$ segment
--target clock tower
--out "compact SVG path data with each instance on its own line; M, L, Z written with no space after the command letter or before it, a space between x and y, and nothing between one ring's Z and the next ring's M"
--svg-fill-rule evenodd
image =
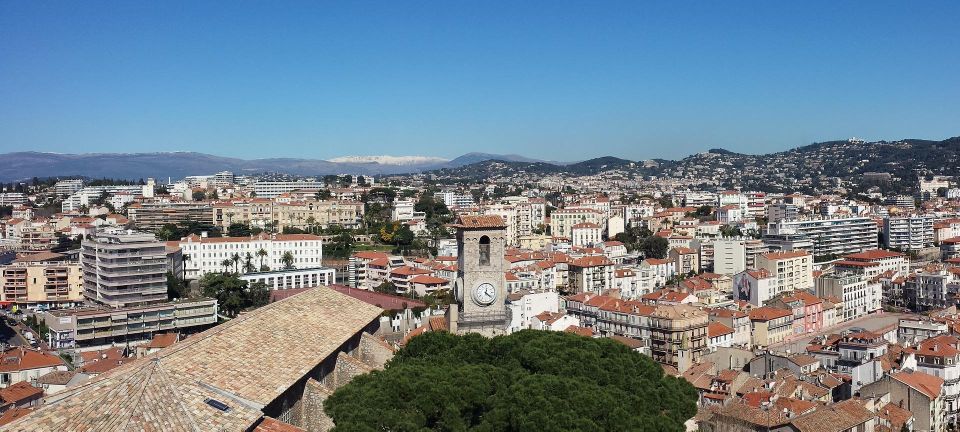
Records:
M448 313L449 330L454 333L479 333L489 337L507 333L510 318L506 303L506 287L505 272L507 268L504 256L506 245L506 227L502 217L495 215L471 216L464 215L453 225L457 230L458 256L458 276L454 286L456 303L449 306Z

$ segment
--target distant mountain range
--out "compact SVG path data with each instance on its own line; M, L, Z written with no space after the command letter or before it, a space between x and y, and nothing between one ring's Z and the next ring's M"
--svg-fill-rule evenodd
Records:
M349 156L328 160L289 158L255 159L251 160L224 157L195 152L66 154L27 152L0 154L0 181L7 182L35 177L78 176L101 178L136 179L150 177L160 179L209 174L227 170L236 174L279 173L309 176L336 174L372 175L429 172L448 177L478 179L508 176L519 173L534 176L558 173L589 175L615 170L622 171L626 179L647 176L668 177L724 186L776 190L816 189L820 183L829 178L851 179L869 171L886 172L903 179L915 178L916 172L960 176L960 136L940 141L914 139L868 142L849 140L822 142L774 153L754 155L742 154L716 148L678 160L655 159L636 161L607 156L571 163L543 161L513 154L468 153L451 160L425 156Z
M80 176L91 178L137 179L151 177L159 179L173 178L178 179L190 175L202 175L225 171L230 171L236 174L249 174L272 172L309 176L333 174L351 174L364 175L397 174L458 167L491 159L530 162L535 160L517 155L503 155L480 153L469 153L448 161L442 158L422 156L349 156L327 160L294 158L244 159L225 157L195 152L62 154L38 152L15 152L0 155L0 181L8 182L38 177L57 177Z

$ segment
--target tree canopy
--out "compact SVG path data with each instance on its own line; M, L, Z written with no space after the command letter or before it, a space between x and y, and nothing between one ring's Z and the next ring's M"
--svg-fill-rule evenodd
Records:
M697 393L689 383L664 374L661 368L650 359L613 340L587 338L567 333L525 330L509 335L488 339L478 335L457 336L444 332L432 332L416 337L392 359L384 370L357 377L334 393L325 403L325 411L336 423L335 431L426 430L489 431L632 431L683 431L683 422L695 415Z
M260 281L249 285L246 281L240 280L238 276L234 274L208 273L201 278L200 285L205 296L217 299L220 308L227 316L235 316L241 311L248 308L254 308L266 305L269 301L269 288Z

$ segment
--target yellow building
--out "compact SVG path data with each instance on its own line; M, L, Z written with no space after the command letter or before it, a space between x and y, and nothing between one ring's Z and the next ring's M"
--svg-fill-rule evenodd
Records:
M59 263L16 263L8 266L0 266L0 300L14 304L19 307L36 306L43 306L52 308L73 306L83 301L83 283L81 267L78 263L69 264Z
M793 314L791 310L771 307L760 307L751 309L749 313L752 326L752 342L754 346L764 347L784 341L786 337L792 334L793 320Z

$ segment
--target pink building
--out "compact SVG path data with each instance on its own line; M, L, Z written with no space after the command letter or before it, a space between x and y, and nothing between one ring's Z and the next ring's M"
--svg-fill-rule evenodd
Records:
M810 293L805 291L797 291L792 294L783 297L783 301L793 309L795 319L793 328L795 334L811 333L819 331L823 329L823 300Z

